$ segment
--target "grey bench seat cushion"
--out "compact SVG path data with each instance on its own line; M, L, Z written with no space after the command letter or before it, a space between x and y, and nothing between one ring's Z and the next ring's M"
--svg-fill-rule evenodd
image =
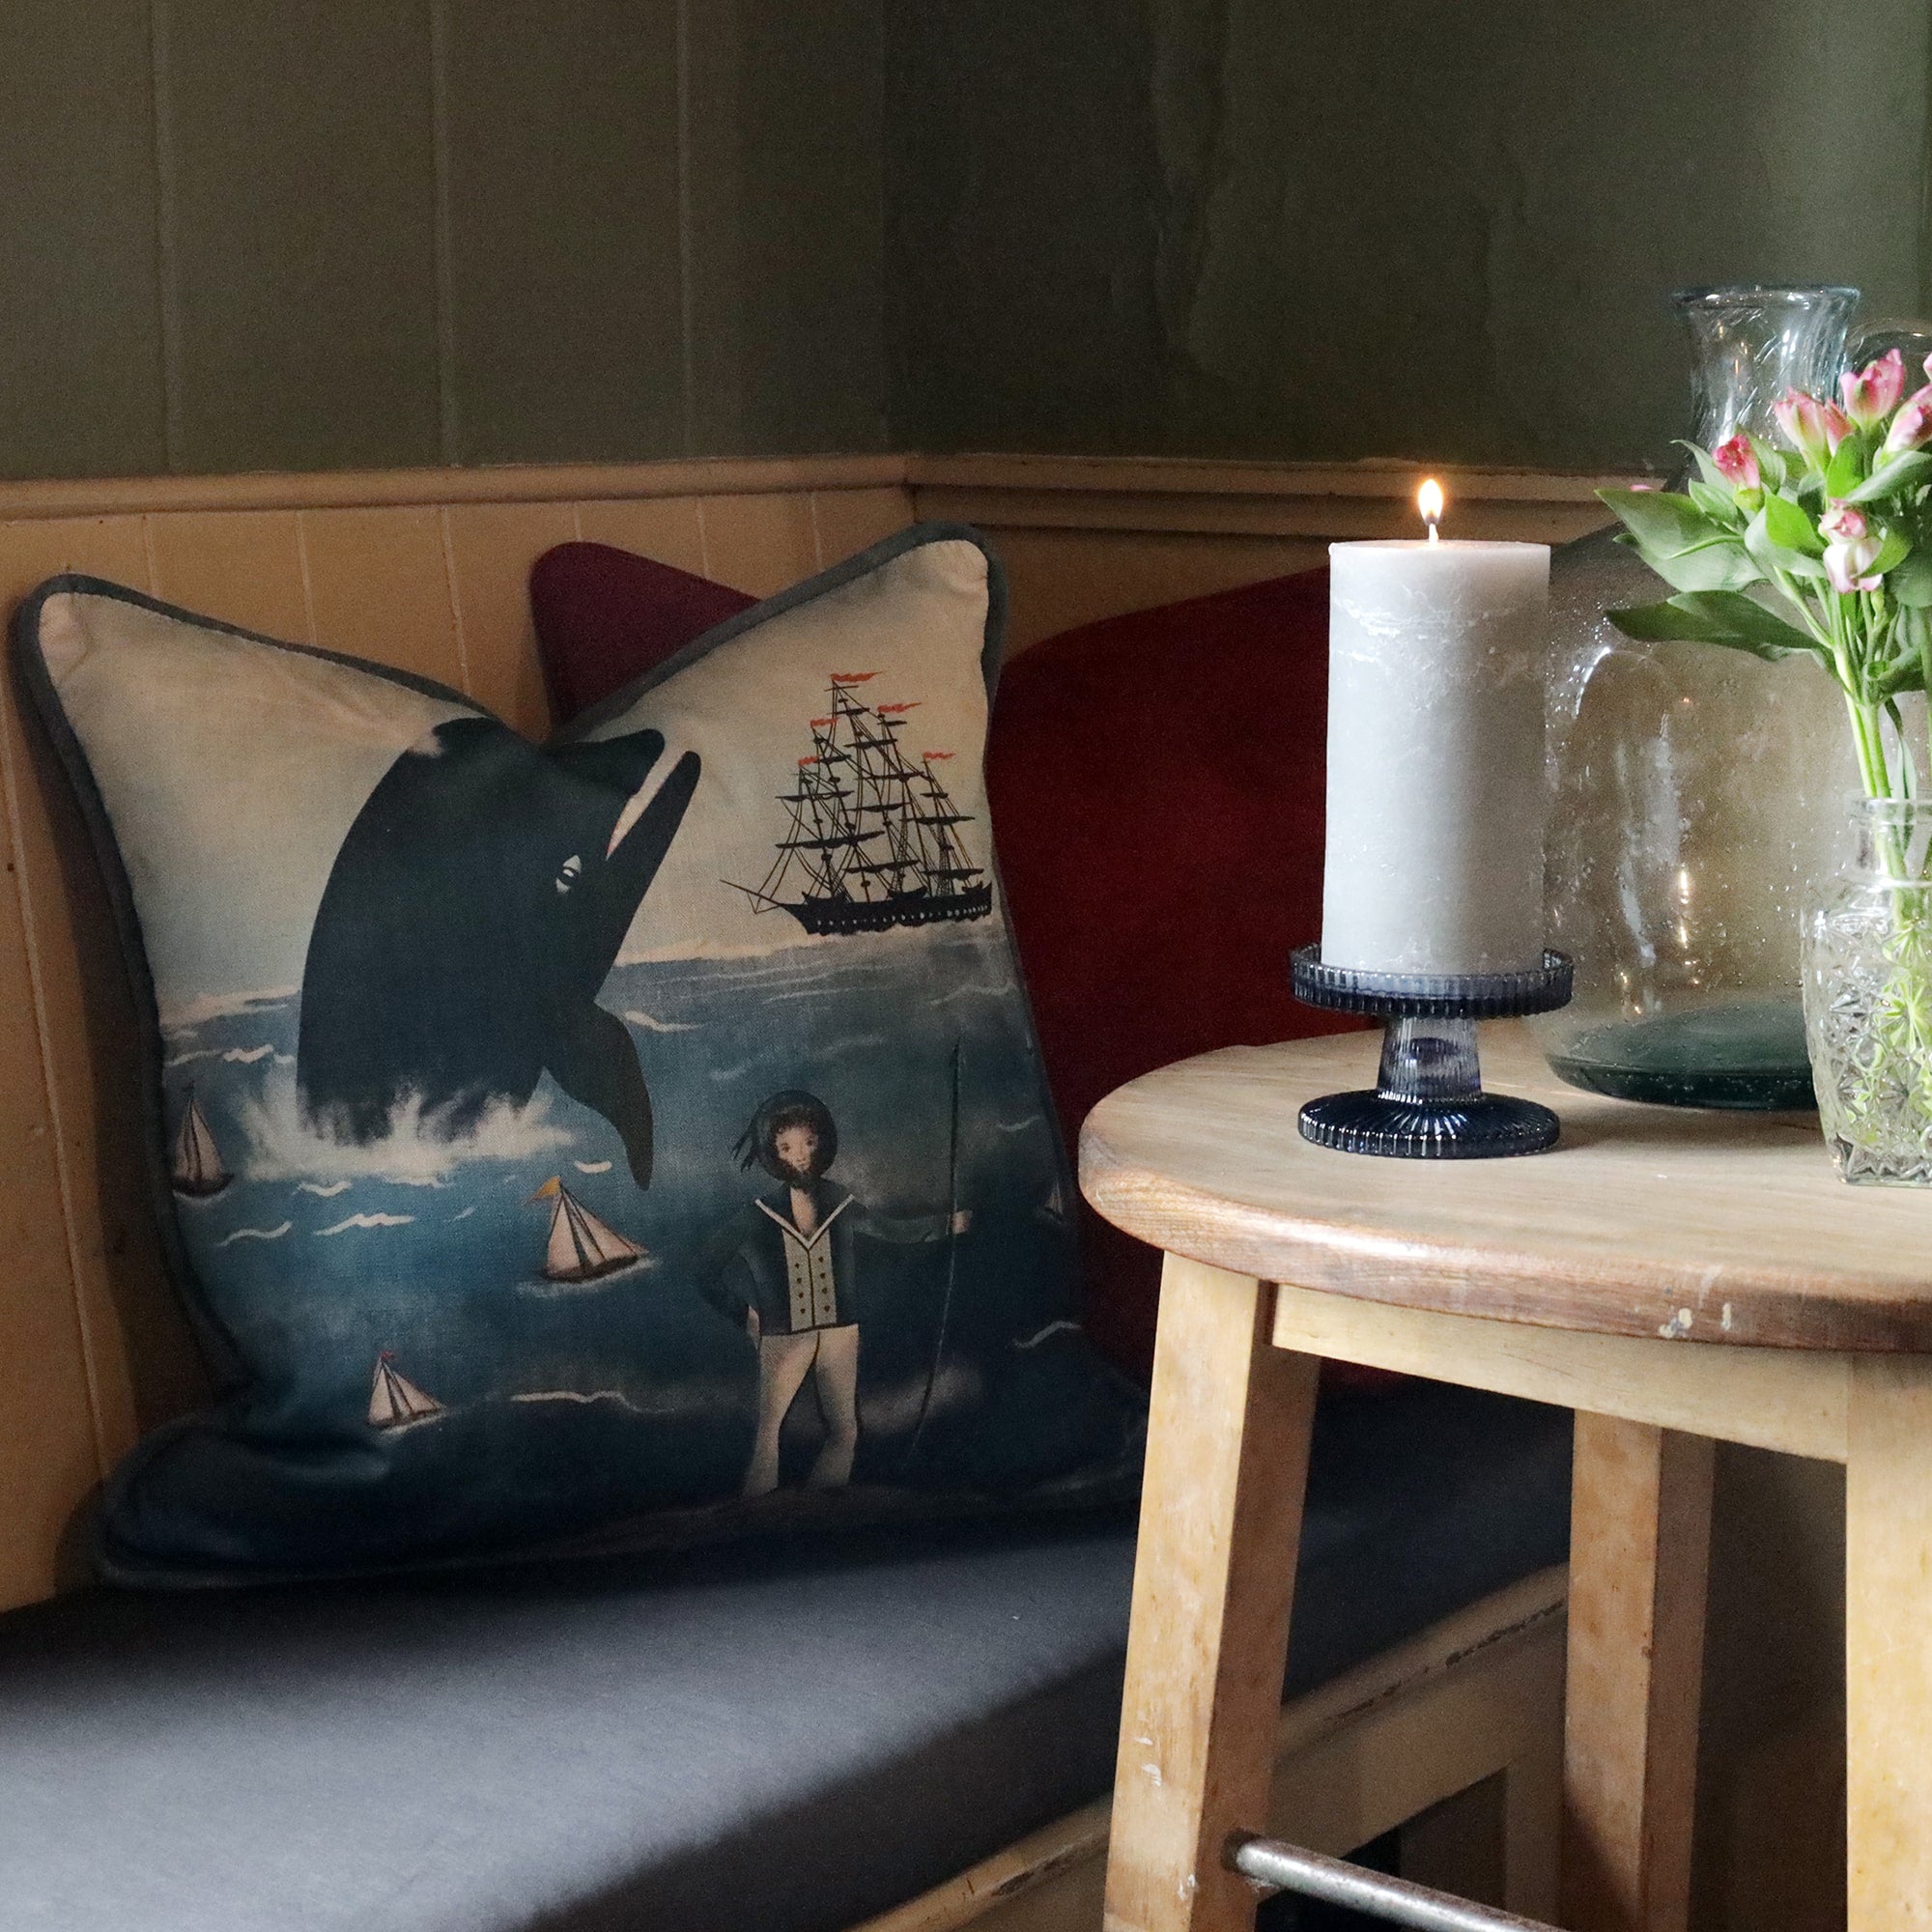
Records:
M830 1932L906 1898L1103 1791L1110 1783L1132 1560L1131 1523L1092 1520L881 1535L377 1583L167 1597L89 1591L0 1618L0 1896L9 1932L507 1932L511 1931ZM1563 1553L1567 1537L1568 1414L1423 1383L1390 1394L1325 1405L1317 1432L1289 1689L1308 1688Z

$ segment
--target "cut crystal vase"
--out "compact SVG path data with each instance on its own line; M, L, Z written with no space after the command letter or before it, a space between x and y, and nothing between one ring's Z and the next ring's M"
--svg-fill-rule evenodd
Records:
M1604 531L1558 549L1551 569L1552 668L1548 743L1552 794L1548 848L1549 942L1575 961L1573 1004L1533 1022L1554 1071L1576 1086L1627 1098L1695 1107L1787 1108L1813 1104L1800 990L1800 916L1841 855L1843 801L1860 790L1841 696L1808 657L1769 664L1740 652L1697 643L1637 643L1619 635L1604 612L1671 594L1635 553ZM1831 286L1689 290L1673 298L1694 350L1692 440L1708 448L1739 430L1775 438L1771 405L1789 386L1830 392L1842 364L1857 291Z
M1859 798L1854 808L1858 850L1854 862L1825 886L1804 922L1803 955L1804 1007L1821 1123L1841 1177L1853 1182L1932 1185L1932 886L1925 883L1928 849L1932 847L1932 802Z

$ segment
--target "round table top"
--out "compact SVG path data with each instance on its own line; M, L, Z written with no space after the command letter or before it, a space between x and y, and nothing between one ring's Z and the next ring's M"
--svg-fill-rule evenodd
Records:
M1520 1021L1482 1029L1485 1086L1549 1104L1562 1120L1561 1142L1548 1153L1500 1159L1432 1161L1370 1157L1321 1150L1300 1139L1295 1117L1303 1101L1329 1092L1373 1086L1379 1031L1203 1055L1133 1081L1104 1099L1087 1119L1080 1146L1081 1189L1103 1216L1151 1245L1229 1271L1398 1305L1591 1332L1799 1349L1932 1352L1932 1190L1845 1185L1836 1176L1814 1117L1656 1108L1585 1094L1556 1080Z

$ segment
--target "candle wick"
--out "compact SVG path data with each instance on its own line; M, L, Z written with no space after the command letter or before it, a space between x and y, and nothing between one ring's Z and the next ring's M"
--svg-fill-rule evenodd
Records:
M1439 541L1438 519L1432 518L1427 520L1428 542L1433 546Z

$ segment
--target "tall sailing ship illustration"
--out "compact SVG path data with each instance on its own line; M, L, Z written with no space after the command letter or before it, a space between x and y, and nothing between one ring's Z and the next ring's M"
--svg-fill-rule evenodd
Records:
M775 862L759 887L733 886L762 910L785 910L812 934L846 934L988 916L993 889L984 869L971 861L956 829L972 821L954 806L935 768L951 752L925 752L915 761L898 741L918 701L867 705L854 692L877 673L833 673L824 716L810 720L812 752L797 760L795 787L777 796L790 812L789 830L777 841Z
M551 1221L543 1274L547 1279L562 1282L587 1282L630 1266L644 1259L644 1250L616 1232L578 1201L554 1175L530 1199L554 1201Z
M170 1183L176 1193L192 1198L209 1198L223 1191L234 1178L226 1168L213 1135L190 1086L187 1104L174 1140L170 1159Z
M446 1414L445 1406L402 1376L395 1368L393 1352L385 1350L380 1352L375 1367L367 1419L370 1428L394 1432Z

